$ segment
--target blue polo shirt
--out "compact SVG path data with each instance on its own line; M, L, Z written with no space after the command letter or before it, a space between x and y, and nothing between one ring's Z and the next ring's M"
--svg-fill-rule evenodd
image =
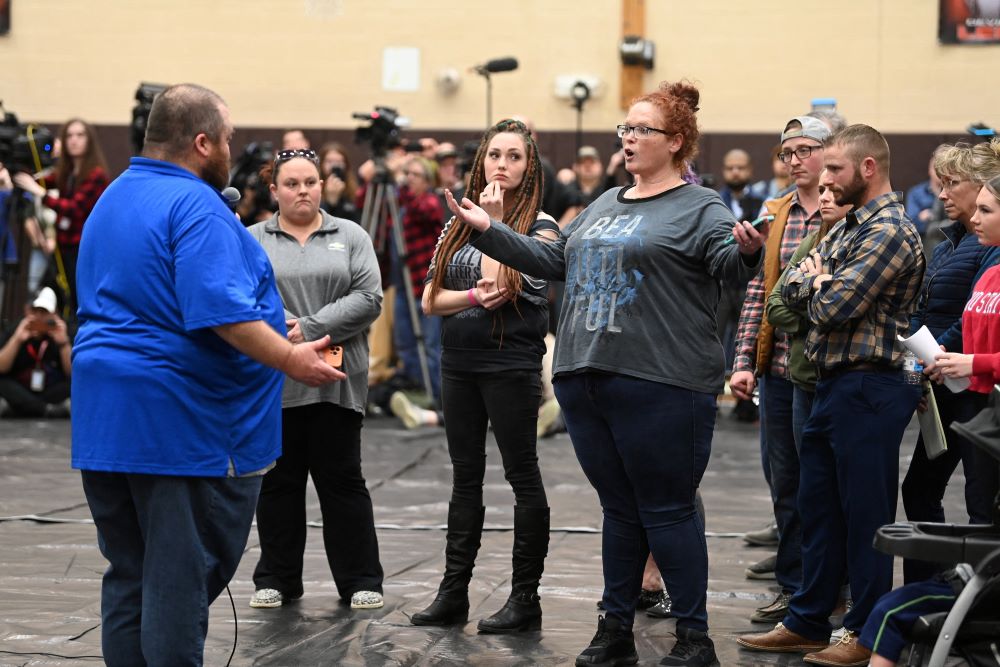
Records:
M244 356L217 336L210 327L260 319L284 335L284 314L271 266L263 250L231 213L216 190L190 172L171 163L134 157L129 167L102 195L84 227L77 268L78 330L73 350L72 464L75 469L191 476L225 476L231 464L238 475L264 468L280 455L282 374Z

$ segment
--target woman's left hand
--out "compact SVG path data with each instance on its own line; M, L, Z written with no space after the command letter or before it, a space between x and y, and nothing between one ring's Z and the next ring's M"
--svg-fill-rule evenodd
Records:
M486 186L480 195L479 206L488 214L490 219L502 220L503 216L503 191L500 187L498 182L494 181Z
M765 244L770 224L761 225L758 232L748 221L740 221L733 227L733 236L735 237L740 253L746 255L752 255L758 252Z
M288 327L287 338L292 344L298 344L306 341L305 340L297 319L290 319L286 321L286 326Z
M932 364L925 368L924 372L929 375L931 379L939 383L943 382L946 378L957 378L968 377L972 375L973 359L974 355L970 355L946 352L937 356Z
M24 191L39 197L43 196L47 193L44 188L38 184L30 174L22 172L18 172L13 175L13 182Z
M445 189L445 195L447 204L449 209L458 219L474 228L477 231L484 232L489 229L490 223L490 215L482 208L477 205L467 198L464 197L460 205L456 200L450 190Z

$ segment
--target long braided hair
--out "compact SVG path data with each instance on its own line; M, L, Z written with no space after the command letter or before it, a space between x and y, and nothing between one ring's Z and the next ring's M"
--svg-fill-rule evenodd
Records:
M471 169L471 178L466 192L474 196L481 192L486 186L484 162L490 143L497 134L504 133L516 134L522 138L525 148L526 169L520 185L512 192L504 191L504 223L520 234L527 234L535 222L540 208L543 185L542 170L538 150L527 127L520 121L508 119L499 122L484 134ZM439 290L443 288L445 273L444 269L458 250L468 243L472 230L470 226L456 223L453 217L440 235L431 264L434 269L430 289L430 297L432 301ZM522 288L521 273L505 265L501 265L500 272L503 282L511 292L515 301Z

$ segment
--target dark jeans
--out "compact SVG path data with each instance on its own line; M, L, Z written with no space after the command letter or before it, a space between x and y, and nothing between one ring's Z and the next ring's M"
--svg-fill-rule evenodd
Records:
M361 469L361 431L363 420L362 414L325 402L283 409L282 453L273 469L265 475L257 507L257 525L262 553L252 575L256 588L275 588L291 599L303 595L303 558L307 534L305 501L307 478L311 476L318 495L323 524L323 537L328 563L340 596L347 601L356 592L364 590L382 592L383 572L380 561L371 500Z
M771 375L766 375L760 378L762 388L761 420L767 440L766 449L770 471L770 486L772 493L774 517L777 523L779 539L774 576L784 592L794 592L800 588L802 580L801 549L801 524L798 508L799 470L799 458L794 429L795 397L794 386L789 380Z
M422 386L422 374L419 357L418 345L409 311L404 287L398 286L396 292L393 316L394 320L393 342L396 348L396 353L402 364L402 374ZM441 335L442 317L422 313L419 299L415 301L422 335L424 339L428 368L433 394L432 398L439 403L441 399Z
M696 508L695 496L709 459L716 412L715 396L661 383L610 374L584 373L559 376L554 380L555 393L566 418L567 427L583 471L599 495L604 517L602 555L605 582L604 605L608 615L631 627L648 551L653 555L673 603L672 613L679 627L707 631L706 607L708 564L704 527Z
M44 417L47 405L61 403L70 397L70 380L50 384L41 392L33 392L15 379L10 377L0 377L0 397L7 401L15 415L29 417Z
M96 526L100 550L109 563L102 582L102 645L104 661L109 667L147 665L201 665L208 626L209 607L233 577L246 545L262 477L226 478L202 478L82 471L83 488Z
M997 491L997 467L990 457L949 427L950 423L968 421L986 407L987 395L968 391L955 394L942 385L934 385L934 394L945 433L948 449L936 459L928 460L921 435L918 438L911 461L902 485L902 496L907 520L944 523L945 517L942 502L949 479L961 460L965 476L965 498L970 523L987 524L992 522L991 508ZM931 562L906 559L904 563L904 581L910 583L928 579L942 568Z
M539 371L515 370L492 373L472 373L444 370L442 374L442 393L448 449L453 468L452 503L477 508L483 506L483 486L486 462L485 443L488 423L492 425L504 468L505 478L511 486L518 506L541 508L549 506L539 469L536 449L538 408L541 400L541 380Z
M901 371L849 371L818 382L812 412L805 426L800 454L799 510L802 523L803 586L793 597L784 624L792 631L813 640L825 640L830 634L829 618L840 597L843 572L847 571L854 605L844 619L844 626L850 631L860 631L878 599L892 588L892 557L876 551L872 545L876 529L895 520L898 479L898 458L901 439L920 397L920 386L905 384Z

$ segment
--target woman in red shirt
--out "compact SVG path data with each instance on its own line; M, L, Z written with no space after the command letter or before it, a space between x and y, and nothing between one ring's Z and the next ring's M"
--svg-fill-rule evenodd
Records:
M963 353L945 352L937 356L934 362L925 369L935 381L943 382L944 378L970 377L970 391L988 395L996 383L1000 383L1000 265L995 265L984 272L974 288L964 310L962 322ZM983 245L1000 246L1000 175L988 181L981 189L976 200L976 211L971 219L974 231ZM986 455L982 453L983 470L992 470L993 478L986 481L985 490L993 498L1000 487L1000 471Z
M100 196L110 183L106 162L93 126L78 118L69 121L60 129L59 137L62 148L56 167L55 184L58 194L50 194L28 174L20 173L14 176L15 181L23 190L43 199L44 205L56 213L56 240L68 286L71 313L75 314L75 283L76 263L83 226Z

